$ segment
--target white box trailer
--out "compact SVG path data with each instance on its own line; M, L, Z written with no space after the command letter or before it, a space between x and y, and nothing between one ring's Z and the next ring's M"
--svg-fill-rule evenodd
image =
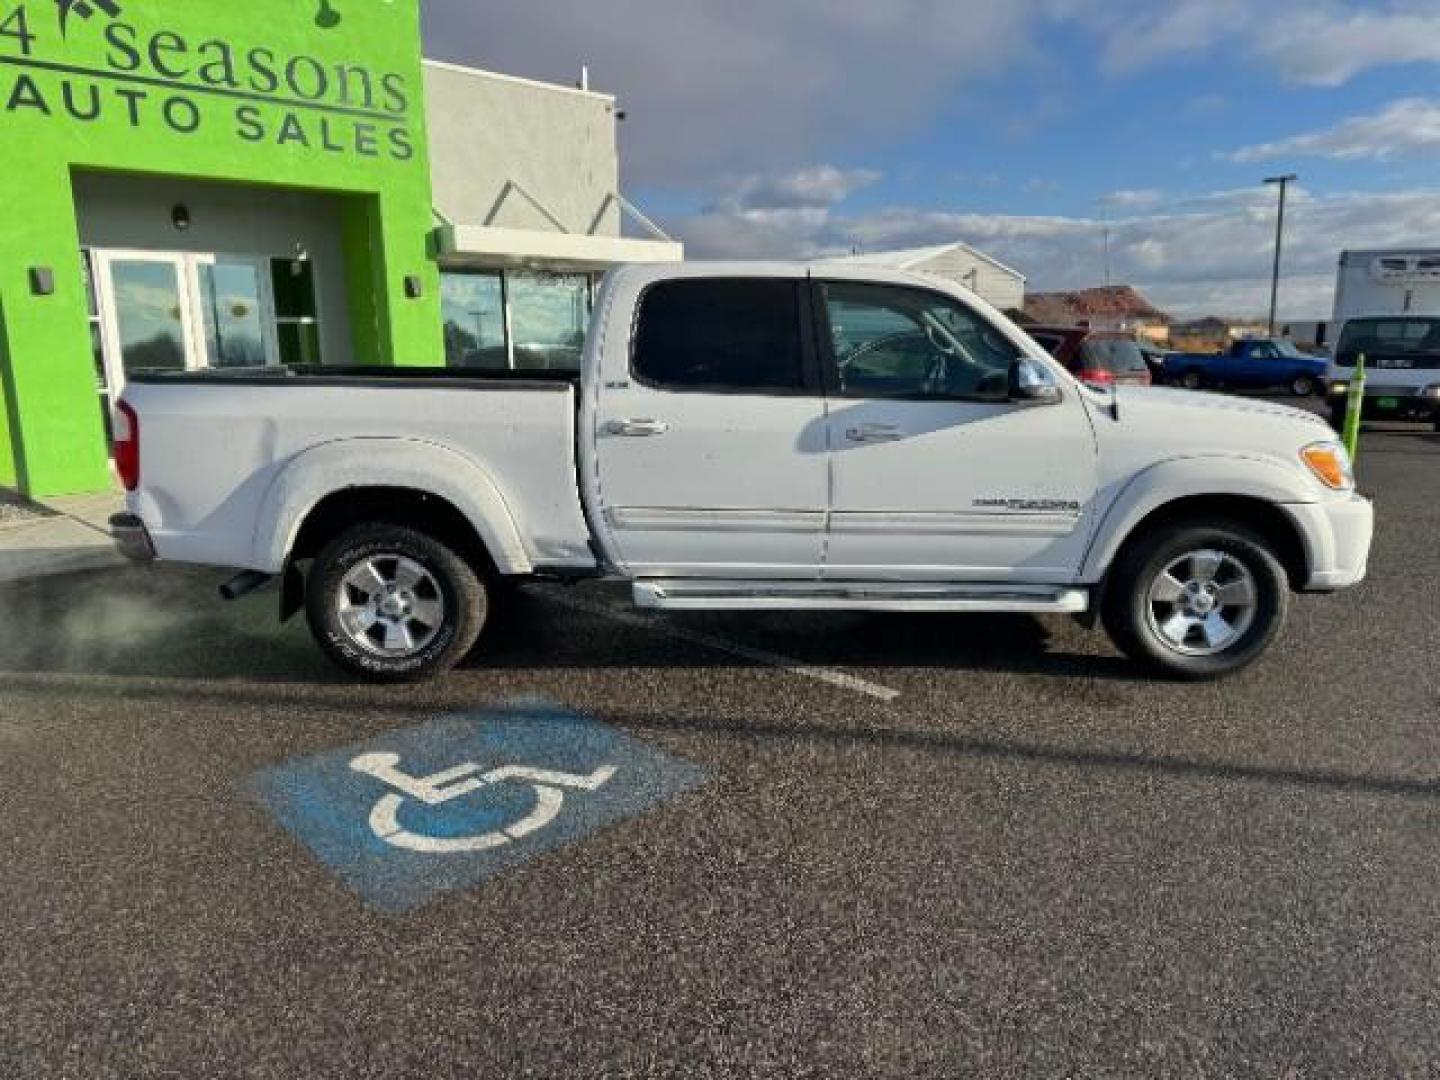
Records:
M1343 251L1339 264L1332 331L1334 343L1329 375L1333 420L1342 421L1349 386L1359 355L1365 355L1368 378L1364 414L1367 418L1428 421L1440 428L1440 248Z

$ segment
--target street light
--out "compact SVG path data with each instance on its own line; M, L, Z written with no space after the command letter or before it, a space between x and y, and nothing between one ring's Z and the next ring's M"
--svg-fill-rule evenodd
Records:
M1283 234L1288 186L1299 179L1294 173L1286 175L1266 178L1264 182L1268 185L1279 185L1279 206L1278 210L1268 327L1269 336L1273 338L1276 334L1278 295L1283 244Z

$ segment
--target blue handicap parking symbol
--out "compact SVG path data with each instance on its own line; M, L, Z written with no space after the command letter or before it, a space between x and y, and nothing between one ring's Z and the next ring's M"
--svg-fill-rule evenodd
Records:
M521 705L495 711L447 716L353 746L287 762L252 775L246 785L276 819L371 906L393 914L413 910L444 892L472 887L545 852L644 811L707 780L707 772L593 720L546 705Z

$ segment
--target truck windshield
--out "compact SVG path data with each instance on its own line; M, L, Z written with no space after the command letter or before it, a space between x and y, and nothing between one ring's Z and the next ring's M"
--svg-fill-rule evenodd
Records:
M1276 347L1280 355L1285 358L1299 358L1310 359L1309 355L1300 350L1292 341L1286 340L1280 340L1275 342Z
M1368 366L1379 368L1440 369L1440 318L1416 318L1375 318L1350 320L1346 325L1336 349L1336 364L1342 367L1355 367L1357 356L1365 354Z

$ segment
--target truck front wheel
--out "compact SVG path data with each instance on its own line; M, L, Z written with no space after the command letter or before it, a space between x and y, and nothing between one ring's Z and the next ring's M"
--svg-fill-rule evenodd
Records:
M1113 641L1127 656L1160 673L1184 680L1215 679L1238 672L1260 658L1284 625L1290 599L1287 574L1265 539L1239 523L1206 524L1191 522L1152 531L1133 542L1117 561L1106 590L1102 620Z
M415 682L454 668L472 648L484 625L488 609L484 580L466 560L436 538L404 526L377 523L355 526L336 536L316 557L308 575L306 603L307 617L313 636L331 660L347 672L377 682Z

